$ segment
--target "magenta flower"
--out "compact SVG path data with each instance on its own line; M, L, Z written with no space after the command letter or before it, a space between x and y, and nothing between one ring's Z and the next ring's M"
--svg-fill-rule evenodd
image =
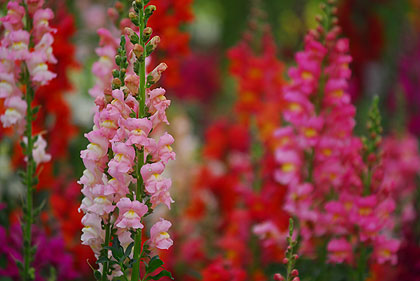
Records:
M328 259L330 262L335 263L341 263L345 262L350 263L353 259L353 251L352 246L346 239L342 238L338 239L333 239L328 243L327 247L328 253L329 251Z
M381 235L381 236L376 237L374 244L374 251L373 255L376 260L379 264L382 264L389 261L394 266L397 262L397 252L400 246L400 241L396 239L391 239Z

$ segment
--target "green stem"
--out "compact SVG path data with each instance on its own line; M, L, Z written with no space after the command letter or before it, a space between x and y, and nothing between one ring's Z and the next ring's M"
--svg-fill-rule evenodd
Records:
M104 244L105 246L109 246L111 234L111 224L112 223L108 222L105 227L105 232L106 230L105 236L105 240ZM109 262L105 262L103 267L102 276L102 281L104 281L108 280L107 275L108 277L108 272ZM107 249L103 249L104 253L107 257L108 254L108 250Z
M26 203L24 208L23 227L23 267L22 278L24 281L33 279L35 273L31 271L31 263L33 254L32 247L32 235L31 231L34 218L33 209L33 196L34 176L36 167L34 162L32 153L33 151L34 140L32 136L32 128L33 114L31 105L34 97L34 91L31 84L29 71L26 63L23 63L23 81L26 86L26 92L25 99L27 104L26 117L26 126L25 135L27 139L26 149L24 149L27 160L25 183L26 187ZM25 28L29 33L32 28L32 21L30 17L27 5L25 0L23 0L22 4L25 10Z
M34 218L33 217L33 186L34 182L33 180L35 169L33 157L32 153L34 140L32 136L32 110L31 106L34 92L30 80L28 68L24 65L24 79L26 86L26 93L25 97L27 105L26 120L26 128L25 135L27 139L27 146L25 152L26 152L27 162L25 183L26 187L26 205L24 208L24 225L23 230L24 246L23 253L24 259L23 280L26 281L31 279L30 274L30 265L32 258L31 242L32 238L31 230Z
M362 244L360 248L360 255L357 270L357 281L365 281L365 277L366 269L368 254L366 247Z
M139 103L139 110L138 114L139 118L145 117L145 84L146 80L145 75L145 55L140 59L140 64L139 71L138 75L140 80L137 98ZM141 256L140 256L142 245L142 230L137 230L134 247L133 257L135 260L132 272L131 281L138 281L140 277L139 269ZM138 201L142 201L144 191L143 188L143 180L140 172L141 168L144 164L144 152L136 148L137 161L136 172L137 179L136 198ZM140 44L145 51L145 43L143 39L143 31L145 27L144 20L144 6L143 1L139 10L139 36Z
M364 177L364 184L363 195L366 196L370 194L370 189L372 177L372 169L369 165L367 172Z

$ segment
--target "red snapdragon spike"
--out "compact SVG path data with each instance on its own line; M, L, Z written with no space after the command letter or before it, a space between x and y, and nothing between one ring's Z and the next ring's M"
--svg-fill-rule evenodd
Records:
M162 39L159 48L159 54L153 56L152 62L155 62L164 57L166 62L171 70L163 79L163 83L166 88L177 95L178 91L181 98L182 96L182 84L189 84L182 81L187 77L180 75L183 64L183 60L190 54L189 43L189 34L181 30L181 26L194 20L191 8L193 0L181 0L183 1L167 0L162 1L158 0L149 2L157 7L153 17L150 18L149 23L153 30L154 34L159 35ZM176 88L175 92L171 91ZM155 66L155 63L150 64Z

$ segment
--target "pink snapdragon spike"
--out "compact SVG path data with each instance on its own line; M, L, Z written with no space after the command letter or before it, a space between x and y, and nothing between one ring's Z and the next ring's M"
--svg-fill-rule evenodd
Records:
M133 252L129 256L134 260L131 280L141 280L139 269L141 260L147 264L149 257L140 256L143 236L144 218L153 212L154 208L162 204L169 208L173 201L170 195L171 179L162 176L168 161L176 158L172 149L173 137L163 130L163 123L169 124L165 113L171 102L165 96L165 90L161 88L150 89L151 85L157 83L163 72L167 67L165 63L160 63L146 78L145 63L150 60L144 57L146 42L142 42L141 32L134 23L124 18L120 23L121 27L125 28L121 39L117 39L106 29L98 30L100 47L95 50L100 59L93 64L92 71L96 77L95 86L88 91L95 101L94 125L92 131L85 135L91 143L80 154L86 169L78 182L83 185L82 192L85 197L79 209L85 214L82 221L84 225L82 240L91 247L97 258L105 259L112 256L112 252L99 246L111 244L117 238L125 251L134 242ZM173 243L167 232L172 223L162 219L151 228L150 245L160 249L168 249ZM128 275L121 267L106 262L99 265L99 272L109 278L113 276ZM145 12L142 1L133 1L133 5L141 5L143 9L135 6L134 13ZM159 42L159 38L153 39L154 47ZM6 95L9 88L5 84L4 91Z
M395 253L399 245L398 240L393 238L395 223L393 213L397 206L410 207L414 180L419 171L419 154L415 142L407 141L410 157L399 148L395 138L375 139L373 152L369 150L365 140L356 136L353 131L355 124L355 108L352 104L348 91L351 72L349 65L352 60L349 54L349 41L344 38L338 38L339 28L334 24L326 28L328 24L308 33L305 39L304 50L296 54L296 66L289 69L290 82L285 88L283 94L286 103L285 110L281 113L286 124L275 131L274 137L277 141L275 156L277 167L273 175L275 180L287 187L287 191L284 209L299 220L302 253L311 252L315 246L313 241L323 236L331 237L327 247L330 262L351 264L354 258L362 248L371 247L374 253L369 259L379 263L387 262L396 263ZM326 5L330 12L334 11L332 2ZM371 123L380 125L380 120L375 118ZM379 138L381 131L369 134ZM324 18L335 16L327 14ZM416 167L408 163L415 163Z
M159 249L168 249L172 246L173 242L170 238L168 231L172 224L168 221L163 219L164 218L160 218L160 220L154 224L151 228L150 233L151 236L150 241L151 245Z

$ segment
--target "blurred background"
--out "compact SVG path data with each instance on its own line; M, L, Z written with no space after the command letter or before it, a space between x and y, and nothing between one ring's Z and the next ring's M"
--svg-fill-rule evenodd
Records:
M170 66L160 81L172 103L167 116L171 124L169 131L175 138L174 148L178 160L170 164L169 172L173 180L172 194L176 202L168 214L173 223L174 248L162 255L178 280L273 280L268 277L281 270L281 260L284 250L272 249L257 259L254 249L258 244L255 237L244 245L236 245L235 239L225 234L243 226L233 223L247 220L248 213L233 211L235 202L252 201L251 208L259 217L257 199L247 196L237 190L247 176L243 171L250 168L237 165L232 168L229 163L249 163L245 159L261 159L263 152L254 121L244 121L244 109L237 105L245 100L238 80L247 81L247 77L236 70L248 54L241 51L241 43L249 44L259 55L269 43L269 59L258 63L257 68L275 72L275 82L265 86L264 91L278 92L288 79L287 70L294 62L294 54L303 48L305 34L316 25L315 16L320 13L319 0L151 0L159 8L150 23L155 33L161 36L159 50L153 58L151 69L157 62L164 61ZM116 1L70 0L46 0L46 5L55 11L54 26L58 28L53 49L59 63L53 67L59 76L52 84L39 91L37 103L43 106L37 121L36 130L44 131L53 160L39 171L40 181L37 188L36 201L45 204L40 216L35 236L38 242L36 266L44 276L42 280L93 280L87 260L94 265L94 259L89 247L80 245L81 223L82 214L77 211L81 200L81 188L77 183L84 169L79 152L87 147L88 140L82 135L92 129L94 99L88 94L95 82L91 66L99 59L95 51L99 44L98 28L107 27L117 36L120 32L111 19L109 9L115 9ZM338 5L338 17L343 37L349 38L352 76L349 89L352 101L356 106L356 135L364 135L368 109L374 95L378 95L385 134L401 134L409 132L418 139L420 135L420 0L339 0ZM9 252L19 250L19 207L24 189L16 172L23 164L22 152L11 130L0 128L0 196L1 200L0 223L0 241L8 246L0 247L0 280L17 280L17 269ZM375 274L369 280L420 280L420 263L419 226L408 224L401 232L407 241L399 254L400 265L394 269L372 264ZM235 269L220 265L221 258L235 260L234 255L253 255L247 266L239 269L247 272L247 279L235 279ZM288 216L281 208L283 194L277 194L269 208L277 215L280 228L287 229ZM322 280L316 265L303 261L302 276L314 277L301 280ZM327 280L348 280L341 267L335 267ZM278 112L274 109L264 116L264 120L277 119ZM266 156L261 166L270 167L273 160ZM1 15L7 14L6 1L1 1ZM266 43L261 33L271 34L270 42ZM248 105L256 102L250 98ZM53 275L58 279L46 279Z

